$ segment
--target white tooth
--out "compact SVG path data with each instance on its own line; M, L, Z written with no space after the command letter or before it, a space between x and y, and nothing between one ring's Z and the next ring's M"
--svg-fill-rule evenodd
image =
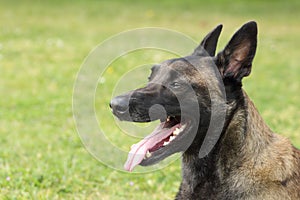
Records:
M149 158L151 155L152 154L148 151L147 150L146 157L147 158Z
M171 142L164 142L163 146L165 146L169 144Z
M177 136L170 136L170 137L169 141L173 141L176 137Z
M168 116L166 121L169 122L170 121L170 117Z
M185 125L181 126L182 127L178 130L183 131L186 126L187 125Z
M174 132L173 131L173 135L177 136L180 132L180 129L176 128Z

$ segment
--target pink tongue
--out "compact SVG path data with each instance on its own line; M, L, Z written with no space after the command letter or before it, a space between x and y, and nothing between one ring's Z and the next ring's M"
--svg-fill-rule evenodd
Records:
M156 127L154 131L149 135L139 142L139 143L132 145L130 152L129 152L127 160L124 166L125 170L130 171L132 171L134 167L141 163L145 156L148 150L155 146L156 144L169 136L176 128L179 124L176 125L170 128L161 128L165 125L162 123L157 127Z

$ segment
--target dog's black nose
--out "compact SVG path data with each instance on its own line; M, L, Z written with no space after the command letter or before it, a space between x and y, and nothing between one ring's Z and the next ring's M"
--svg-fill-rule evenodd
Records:
M127 97L123 96L118 96L114 98L113 98L110 103L109 105L111 109L115 112L123 113L127 111L129 102L129 99Z

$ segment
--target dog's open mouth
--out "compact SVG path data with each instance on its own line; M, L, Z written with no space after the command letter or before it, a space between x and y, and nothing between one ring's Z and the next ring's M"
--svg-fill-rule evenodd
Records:
M158 125L152 133L136 144L132 145L126 162L124 166L125 170L132 171L134 167L140 164L143 160L150 159L153 154L158 151L169 146L178 139L178 136L183 132L187 125L187 123L182 122L180 116L169 116Z

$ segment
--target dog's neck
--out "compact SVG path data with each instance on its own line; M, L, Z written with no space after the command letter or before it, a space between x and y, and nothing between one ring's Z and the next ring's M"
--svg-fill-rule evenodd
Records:
M192 151L184 153L182 161L183 167L183 183L189 186L191 191L195 190L198 185L207 185L207 188L218 185L222 179L226 179L226 176L230 174L229 170L233 170L237 168L248 152L260 153L254 151L258 150L257 146L265 145L261 143L268 143L271 137L272 133L245 92L244 93L241 89L240 98L234 101L228 101L227 122L220 139L214 148L207 157L200 159L198 156L198 151ZM253 137L259 138L261 139L250 139ZM253 143L255 141L260 144Z
M227 173L230 172L227 170L234 170L240 166L240 163L249 157L249 152L251 152L251 156L254 157L259 154L262 147L266 147L272 142L273 134L270 128L266 124L251 100L249 98L247 94L243 91L243 99L236 105L231 107L236 107L235 111L233 111L231 119L227 127L216 148L216 152L217 158L215 162L219 166L219 173L220 178L226 178ZM237 102L231 102L234 104Z

